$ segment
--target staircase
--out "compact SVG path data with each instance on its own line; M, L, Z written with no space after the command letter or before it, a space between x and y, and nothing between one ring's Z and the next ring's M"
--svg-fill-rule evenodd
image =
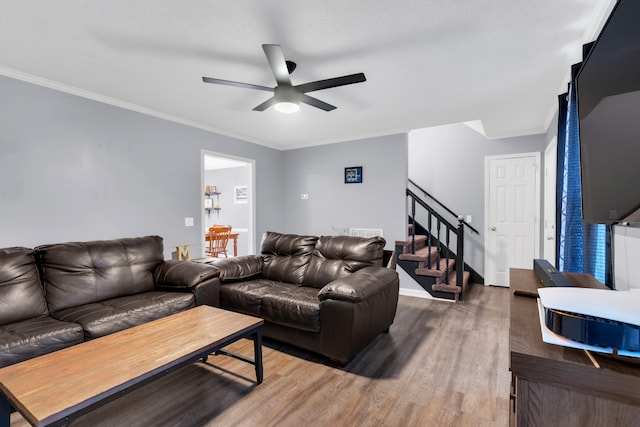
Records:
M407 187L407 194L410 204L411 213L408 226L408 240L397 240L395 244L398 255L398 264L424 288L428 293L437 298L461 301L465 287L469 284L471 273L464 262L464 236L465 230L478 233L475 229L409 179L410 184L416 187L425 195L421 197ZM426 222L425 228L416 221L416 207L422 208L422 216ZM445 215L456 217L458 224L454 225L446 219ZM432 207L434 203L440 206L439 211Z

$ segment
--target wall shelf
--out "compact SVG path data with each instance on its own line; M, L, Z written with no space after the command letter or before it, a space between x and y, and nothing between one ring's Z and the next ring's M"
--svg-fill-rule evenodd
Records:
M221 193L216 191L217 192L205 192L206 197L204 202L205 210L210 218L211 211L215 211L219 215L221 208L219 204L219 197Z

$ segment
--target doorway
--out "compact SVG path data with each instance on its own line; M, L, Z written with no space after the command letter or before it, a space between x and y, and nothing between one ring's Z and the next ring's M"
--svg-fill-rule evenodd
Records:
M202 155L201 192L204 196L202 204L202 256L204 256L208 244L205 237L210 227L215 224L231 225L234 238L230 240L227 254L241 256L255 253L255 196L254 192L255 184L255 162L251 160L203 150Z
M490 156L485 158L485 284L509 287L509 268L532 268L533 259L539 257L539 228L538 224L540 192L540 175L539 171L540 153L525 153L507 156Z

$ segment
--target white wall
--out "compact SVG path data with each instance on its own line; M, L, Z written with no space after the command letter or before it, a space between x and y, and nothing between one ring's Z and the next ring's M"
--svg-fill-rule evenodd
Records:
M395 240L406 237L405 193L407 178L407 134L392 135L287 151L284 154L284 186L278 190L282 192L284 200L284 231L299 234L332 235L345 228L382 228L388 249L394 249ZM344 167L363 166L363 184L344 184ZM309 199L301 200L302 193L309 194Z
M462 123L415 130L410 132L408 138L408 176L419 185L459 215L471 215L472 219L471 225L479 231L480 235L467 232L465 239L465 261L482 276L484 276L484 197L485 193L484 182L484 157L529 152L543 152L547 141L545 134L509 138L489 139Z
M282 185L283 152L258 145L193 128L16 80L0 76L0 247L19 246L31 247L45 243L92 240L156 234L165 238L165 257L170 257L177 244L189 244L197 255L202 249L201 149L256 160L256 234L258 242L264 230L283 228L282 208L283 204ZM185 227L184 217L194 217L194 227Z
M640 257L640 228L628 226L613 226L613 250L615 290L625 290L636 289L640 290L640 263L637 262Z

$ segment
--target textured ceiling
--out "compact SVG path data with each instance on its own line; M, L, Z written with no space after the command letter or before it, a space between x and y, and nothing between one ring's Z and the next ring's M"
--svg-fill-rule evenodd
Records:
M495 138L544 132L554 114L557 96L567 83L569 65L580 60L582 43L592 41L612 7L614 0L415 0L398 1L364 0L138 0L2 0L0 18L0 73L282 150L400 132L447 123L480 121L488 137ZM299 65L291 77L294 85L364 71L368 82L313 92L314 96L339 108L326 112L304 105L298 113L287 115L274 111L256 112L250 110L271 96L268 92L201 83L202 75L274 87L275 83L261 46L264 42L282 45L286 57Z

